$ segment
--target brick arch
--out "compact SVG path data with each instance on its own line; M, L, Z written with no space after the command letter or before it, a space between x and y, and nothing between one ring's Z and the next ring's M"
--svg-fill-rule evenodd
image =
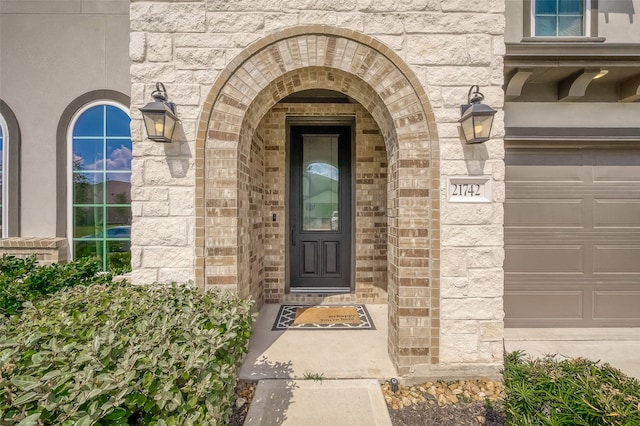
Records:
M439 176L438 139L433 112L423 88L410 68L391 50L375 39L354 31L319 25L311 25L287 29L261 39L240 53L219 76L207 97L199 122L196 144L196 227L204 231L196 234L196 281L201 286L229 285L243 291L241 265L247 261L244 249L248 224L242 221L242 211L247 208L246 193L249 184L249 160L252 136L262 117L277 102L292 93L311 88L331 89L347 94L364 106L375 119L385 140L388 160L388 269L390 350L400 369L418 363L438 363L439 275L438 267L439 239ZM419 333L419 340L403 337L400 318L419 318L419 330L412 326L412 334Z

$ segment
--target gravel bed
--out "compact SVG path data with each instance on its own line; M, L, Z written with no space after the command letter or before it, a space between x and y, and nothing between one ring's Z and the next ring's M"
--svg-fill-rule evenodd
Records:
M393 426L502 426L506 424L502 408L502 401L504 397L504 388L501 382L485 379L480 380L463 380L455 382L429 382L411 386L398 385L398 389L394 393L389 383L383 383L382 388Z

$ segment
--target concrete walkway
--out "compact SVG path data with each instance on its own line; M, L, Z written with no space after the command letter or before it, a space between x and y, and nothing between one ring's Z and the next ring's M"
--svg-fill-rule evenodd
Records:
M388 324L387 305L366 305L377 330L299 330L271 331L280 305L265 305L260 311L249 346L249 352L240 372L240 379L259 382L244 425L367 426L390 426L391 422L379 384L398 375L387 353ZM640 379L640 328L594 329L505 329L505 351L523 350L534 358L554 353L571 358L580 357L608 363L629 375Z
M354 380L260 380L255 395L244 424L246 426L272 426L276 425L299 426L391 426L391 420L378 381L373 379L358 379Z
M339 426L390 426L391 422L380 386L380 382L397 376L395 368L387 352L388 322L386 305L366 305L376 330L297 330L275 331L271 330L280 306L272 304L263 306L254 327L254 332L249 345L249 352L240 371L240 378L244 380L259 381L244 425Z
M528 355L534 358L538 358L550 354L556 354L561 357L568 358L575 358L580 357L603 363L608 363L612 366L621 370L626 375L640 379L640 328L574 328L570 329L528 328L506 328L505 333L505 348L507 352L522 350Z

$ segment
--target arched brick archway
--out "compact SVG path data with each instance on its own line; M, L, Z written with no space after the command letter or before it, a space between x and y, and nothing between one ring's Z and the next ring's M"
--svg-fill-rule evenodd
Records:
M206 99L199 122L196 144L196 280L201 287L232 286L245 295L253 294L246 266L252 262L245 248L251 243L250 230L252 224L250 216L251 158L253 135L262 118L278 101L295 92L315 88L335 90L350 96L366 108L377 123L385 142L388 162L387 174L389 337L390 351L401 374L413 364L438 363L439 311L439 173L438 140L433 113L423 88L409 67L392 51L375 39L353 31L318 25L289 28L271 35L255 43L239 54L220 75Z

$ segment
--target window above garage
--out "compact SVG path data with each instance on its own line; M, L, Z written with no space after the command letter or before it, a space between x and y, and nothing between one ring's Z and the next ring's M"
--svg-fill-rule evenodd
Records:
M598 22L598 0L525 0L524 5L524 41L604 41L599 39L597 30Z

